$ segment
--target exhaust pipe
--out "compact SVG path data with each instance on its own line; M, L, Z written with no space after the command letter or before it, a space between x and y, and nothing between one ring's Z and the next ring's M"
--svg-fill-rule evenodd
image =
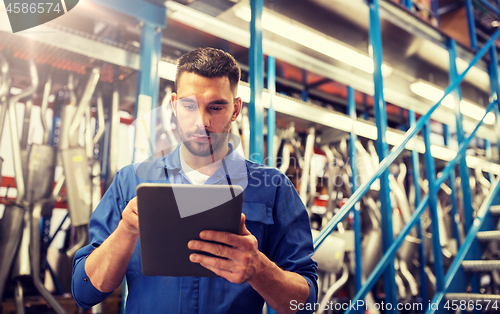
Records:
M303 203L307 206L308 197L307 196L307 190L309 182L310 168L311 160L312 158L315 139L315 128L311 127L308 131L304 156L305 158L304 162L304 166L302 170L302 174L300 182L299 194L301 199Z
M8 97L11 83L10 79L8 75L9 71L9 65L4 57L0 52L0 72L1 76L0 87L0 139L1 141L4 125L8 104Z
M0 302L2 299L6 282L9 277L14 258L16 257L21 240L23 231L25 209L16 205L10 205L5 208L4 214L2 219L0 219Z

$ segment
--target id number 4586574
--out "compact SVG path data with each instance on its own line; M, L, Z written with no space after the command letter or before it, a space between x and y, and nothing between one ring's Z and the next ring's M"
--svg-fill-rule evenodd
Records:
M5 10L9 13L16 13L14 14L23 13L27 14L30 13L40 13L38 14L54 12L61 13L60 3L56 3L54 6L54 3L9 3Z
M497 300L447 300L444 306L445 309L455 311L459 309L463 311L468 310L472 311L475 310L490 310L492 309L496 311L499 308Z

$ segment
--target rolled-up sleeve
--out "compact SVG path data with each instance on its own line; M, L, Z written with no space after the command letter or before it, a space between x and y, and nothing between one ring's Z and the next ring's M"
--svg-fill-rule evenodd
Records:
M289 179L285 177L282 184L277 188L274 209L273 208L274 224L271 233L273 233L270 238L273 243L269 246L270 250L270 258L282 269L302 275L307 281L309 288L309 296L307 302L312 306L306 306L299 313L313 313L305 308L314 308L314 305L317 301L317 263L311 258L314 252L309 217L305 208L300 198Z
M101 302L108 297L112 292L104 293L95 288L88 278L84 268L86 259L88 257L84 256L75 261L73 268L72 291L75 300L80 307L87 309Z
M312 280L308 277L303 276L306 280L308 284L309 288L309 294L308 298L305 303L305 304L309 304L312 306L306 308L310 308L314 309L315 307L314 305L317 301L317 291L318 289L316 280ZM312 313L315 311L311 311L304 309L298 312L301 313Z
M105 299L111 293L102 293L92 285L85 271L85 263L88 256L107 239L112 232L116 229L121 218L121 214L126 204L120 189L121 173L117 172L112 183L104 195L101 201L92 215L89 225L89 244L78 251L75 255L73 262L72 284L71 285L73 297L79 306L83 308L89 308Z

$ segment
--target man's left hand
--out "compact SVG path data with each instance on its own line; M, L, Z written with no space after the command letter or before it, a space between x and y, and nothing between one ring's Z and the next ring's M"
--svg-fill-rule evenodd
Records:
M258 241L248 230L245 225L245 217L242 213L241 220L241 224L240 235L230 233L217 231L201 231L200 236L201 240L213 241L230 245L226 246L221 244L195 240L189 241L188 246L190 249L202 251L224 258L213 257L200 254L191 254L190 259L192 262L199 263L204 267L233 283L241 284L250 280L264 268L265 263L263 259L264 255L258 250Z

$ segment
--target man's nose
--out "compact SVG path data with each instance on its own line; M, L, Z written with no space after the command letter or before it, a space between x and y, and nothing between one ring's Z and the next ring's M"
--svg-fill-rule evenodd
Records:
M206 111L202 106L199 106L198 116L196 120L196 127L201 129L205 129L209 127L210 125L210 119L209 115Z

